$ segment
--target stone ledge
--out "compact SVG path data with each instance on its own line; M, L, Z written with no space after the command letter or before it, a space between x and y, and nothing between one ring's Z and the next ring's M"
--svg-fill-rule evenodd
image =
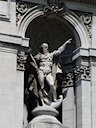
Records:
M81 48L76 49L73 53L72 61L73 59L73 61L79 57L81 56L82 57L96 57L96 49L94 48L88 48L88 49L80 47Z
M0 33L0 40L1 42L5 42L17 45L20 45L25 47L29 47L29 38L23 38L19 36L15 35L4 34Z
M58 111L52 107L50 106L40 106L36 107L34 110L33 108L32 115L35 116L42 115L46 115L57 116L58 115Z

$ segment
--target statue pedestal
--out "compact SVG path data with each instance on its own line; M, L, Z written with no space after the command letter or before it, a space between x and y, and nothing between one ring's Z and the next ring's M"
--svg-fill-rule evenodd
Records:
M32 113L35 117L33 119L28 125L26 128L69 128L64 126L55 118L57 117L54 117L58 115L58 111L52 107L48 106L38 106L40 107L36 107L32 112Z

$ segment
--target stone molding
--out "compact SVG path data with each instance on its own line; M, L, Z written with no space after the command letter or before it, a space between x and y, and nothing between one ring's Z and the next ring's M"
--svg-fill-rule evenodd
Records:
M53 107L49 106L45 105L47 106L39 106L33 109L32 112L32 114L35 118L35 116L46 115L57 116L59 114L57 110Z
M88 4L96 5L96 1L94 0L69 0L67 1L77 2L81 3Z
M96 49L94 48L87 48L89 49L85 48L79 47L81 48L76 49L73 53L72 61L73 61L80 57L96 57Z
M15 35L12 35L0 33L0 41L2 42L6 42L12 44L14 44L22 46L29 47L29 38L23 38L19 36Z

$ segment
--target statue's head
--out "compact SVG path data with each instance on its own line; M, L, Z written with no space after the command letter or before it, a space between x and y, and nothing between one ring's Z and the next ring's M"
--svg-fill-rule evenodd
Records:
M47 53L48 51L48 44L46 43L42 43L40 47L43 53Z

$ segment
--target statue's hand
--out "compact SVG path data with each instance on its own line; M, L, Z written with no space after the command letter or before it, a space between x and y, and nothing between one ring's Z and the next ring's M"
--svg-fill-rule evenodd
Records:
M65 42L67 43L65 44L70 44L72 42L72 38L71 38Z

